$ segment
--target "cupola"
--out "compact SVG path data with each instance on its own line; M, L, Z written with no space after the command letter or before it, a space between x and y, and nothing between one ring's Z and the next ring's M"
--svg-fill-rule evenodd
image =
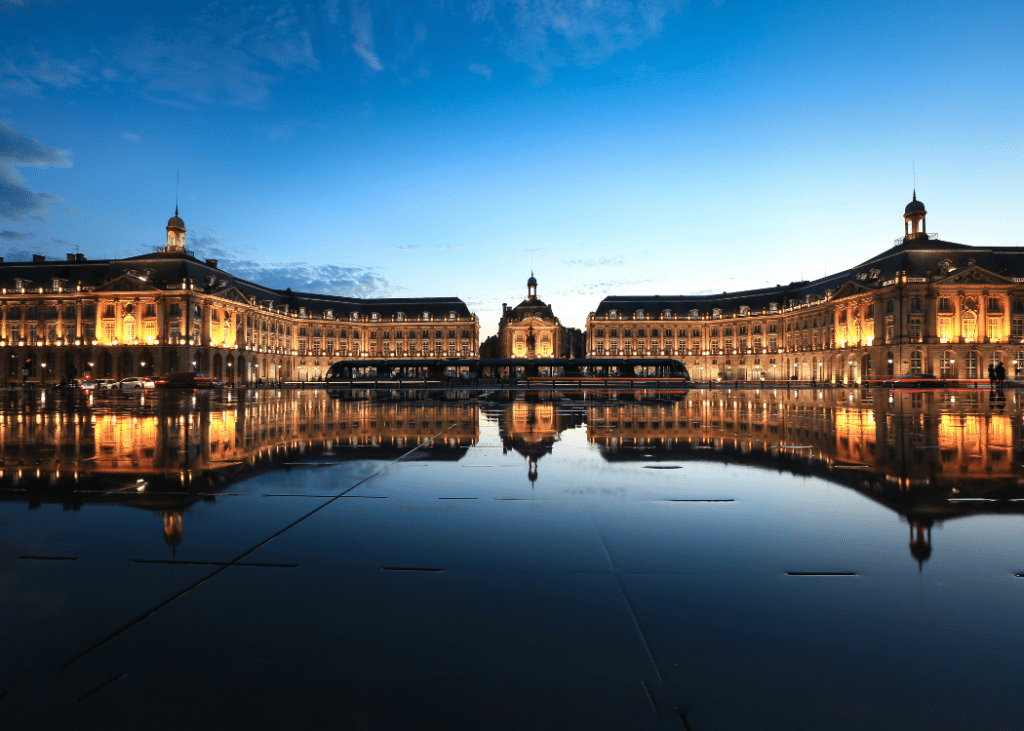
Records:
M922 238L926 238L925 220L926 212L924 204L916 199L916 190L915 188L912 201L906 206L904 214L905 222L905 235L907 239Z

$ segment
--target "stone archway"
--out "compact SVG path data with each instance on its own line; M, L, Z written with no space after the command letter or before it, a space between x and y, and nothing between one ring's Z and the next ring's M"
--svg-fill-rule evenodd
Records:
M123 378L134 375L134 359L131 353L126 349L122 354L120 361L120 377Z

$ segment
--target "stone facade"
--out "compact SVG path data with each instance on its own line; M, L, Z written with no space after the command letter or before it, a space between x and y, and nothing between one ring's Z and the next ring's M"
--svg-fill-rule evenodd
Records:
M858 383L909 373L932 373L943 378L986 379L988 366L1003 363L1009 378L1016 378L1024 365L1024 247L977 247L943 241L925 231L925 208L915 195L905 212L905 236L890 249L852 269L814 281L795 282L787 286L709 296L657 297L608 297L588 317L586 333L587 356L666 355L683 361L695 380L773 380L790 379Z
M537 297L537 281L532 272L527 284L527 298L511 309L504 303L495 346L489 356L499 358L567 358L572 356L572 338L569 329L565 328L554 315L551 307Z
M0 262L0 386L45 384L77 377L112 378L186 371L204 372L232 383L319 380L335 359L350 358L476 356L479 342L479 320L458 297L362 299L276 290L238 278L220 269L215 259L199 260L184 248L186 227L176 213L167 223L167 245L156 253L116 260L89 260L82 254L67 254L67 261L49 261L38 255L30 262Z

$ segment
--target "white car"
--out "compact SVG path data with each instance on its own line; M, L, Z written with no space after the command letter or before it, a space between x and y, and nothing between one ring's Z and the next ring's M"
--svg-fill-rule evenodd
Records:
M141 377L129 377L121 380L118 384L118 388L123 390L132 389L151 389L155 388L155 383L151 378Z
M110 379L96 379L94 382L94 388L98 390L107 390L114 389L118 387L118 382L114 380Z

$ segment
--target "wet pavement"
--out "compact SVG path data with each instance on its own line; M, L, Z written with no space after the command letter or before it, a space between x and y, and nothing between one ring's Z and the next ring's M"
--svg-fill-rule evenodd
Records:
M227 392L210 394L0 395L0 723L5 728L411 728L524 729L1017 729L1024 715L1019 687L1024 671L1024 479L1021 405L1016 393L697 389L673 394Z

